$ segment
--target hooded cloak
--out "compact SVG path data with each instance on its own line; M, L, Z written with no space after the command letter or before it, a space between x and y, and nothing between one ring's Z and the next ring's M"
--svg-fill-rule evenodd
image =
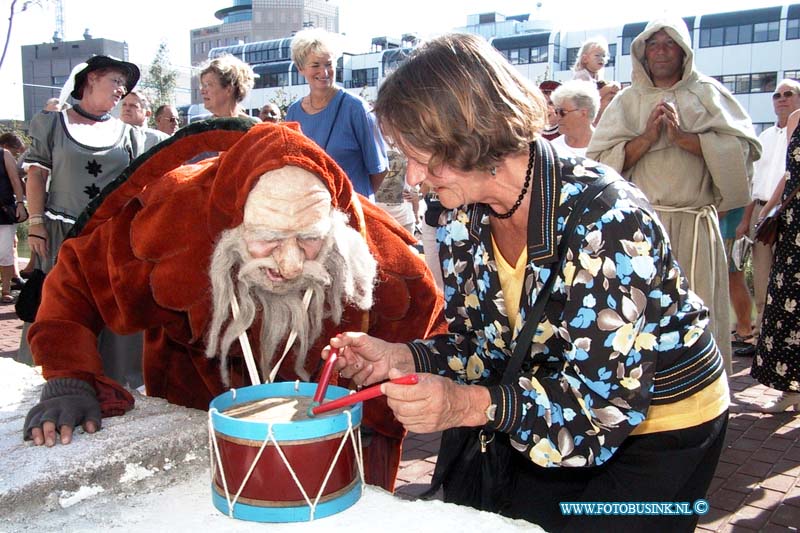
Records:
M727 263L715 211L725 211L746 205L750 200L749 189L753 171L753 161L760 157L761 148L749 117L735 98L717 81L695 70L690 38L685 24L681 19L652 21L633 42L631 48L632 84L616 96L605 110L587 150L587 156L610 166L639 187L653 204L666 228L677 258L689 278L690 286L703 299L710 310L715 339L726 358L726 366L730 372L729 300L727 278ZM694 155L672 143L663 128L659 138L634 166L623 171L626 144L644 132L650 112L663 100L674 102L682 130L699 135L703 156ZM662 29L685 51L681 79L670 88L657 88L651 79L645 55L646 40Z

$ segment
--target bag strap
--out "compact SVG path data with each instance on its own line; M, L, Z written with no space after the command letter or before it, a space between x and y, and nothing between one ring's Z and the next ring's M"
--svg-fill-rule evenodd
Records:
M796 195L800 190L800 182L798 184L794 189L782 202L776 212L776 216L777 215L783 212L788 206L791 201Z
M339 98L336 109L328 134L324 143L322 146L323 150L327 152L327 147L331 137L334 128L339 115L340 110L345 96L343 93Z
M517 337L517 341L511 358L502 377L501 384L510 384L518 374L525 356L529 353L529 348L540 322L545 306L551 295L554 284L564 260L569 241L588 206L612 183L620 179L607 173L589 183L577 201L570 216L558 247L558 261L551 264L548 278L537 297L531 312L522 329Z

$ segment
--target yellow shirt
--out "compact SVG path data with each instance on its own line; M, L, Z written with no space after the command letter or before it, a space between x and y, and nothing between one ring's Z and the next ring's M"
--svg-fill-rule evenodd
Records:
M492 236L492 244L499 276L500 283L504 296L506 311L512 330L516 329L519 313L519 304L524 282L525 268L527 261L527 248L523 248L523 251L517 259L515 266L511 266L502 255L497 246Z

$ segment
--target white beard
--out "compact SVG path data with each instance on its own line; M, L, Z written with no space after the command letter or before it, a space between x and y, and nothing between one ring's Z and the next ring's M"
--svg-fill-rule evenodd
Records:
M253 259L247 250L241 226L222 232L213 254L210 271L213 294L213 315L208 334L206 354L210 359L219 355L222 379L226 386L230 384L227 356L231 346L253 323L257 313L261 312L261 321L259 365L263 376L269 375L278 348L292 329L297 333L294 349L296 356L294 372L307 382L310 377L305 368L308 351L320 335L324 320L329 319L339 324L345 305L353 305L362 310L368 310L373 305L373 288L377 273L377 264L364 240L358 232L347 225L345 213L333 211L331 232L326 236L317 260L305 261L301 275L290 281L274 282L265 275L264 268L277 268L273 258ZM230 318L232 300L235 294L241 310L238 317ZM302 300L307 288L313 294L307 311Z

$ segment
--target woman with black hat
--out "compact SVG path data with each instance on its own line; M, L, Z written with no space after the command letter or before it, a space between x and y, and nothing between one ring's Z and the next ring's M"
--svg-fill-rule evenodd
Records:
M27 195L30 214L29 242L32 252L36 254L39 268L46 272L51 269L63 241L78 217L92 200L131 163L144 147L138 146L130 126L110 115L111 111L139 80L140 73L137 65L111 57L98 55L75 67L61 93L60 101L64 103L69 95L76 101L72 107L58 112L43 111L33 118L30 129L32 145L24 160L25 166L28 170ZM23 334L19 357L25 360L28 347ZM123 383L125 376L117 376ZM134 379L131 385L138 386Z

